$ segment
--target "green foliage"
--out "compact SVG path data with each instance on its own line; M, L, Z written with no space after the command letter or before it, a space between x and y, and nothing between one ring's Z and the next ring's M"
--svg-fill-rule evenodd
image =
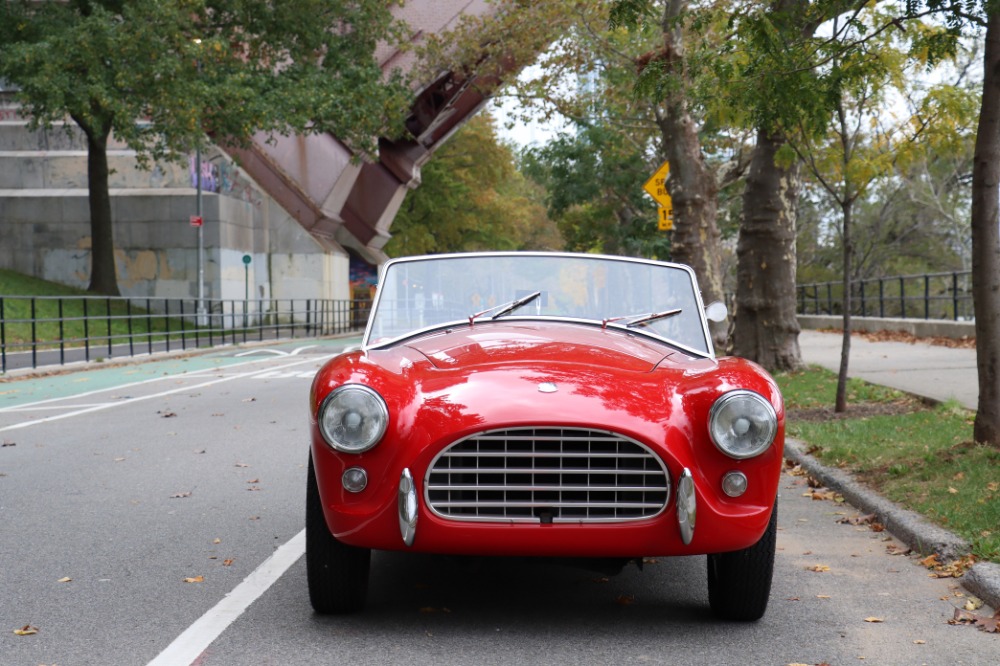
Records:
M407 98L405 87L396 78L385 84L373 53L377 42L392 38L394 27L386 4L374 1L352 2L337 0L286 0L278 4L264 0L137 0L58 2L11 1L0 4L0 76L20 87L19 100L37 124L46 125L70 116L91 136L106 137L109 130L144 157L163 158L182 153L203 142L205 133L236 142L248 141L253 132L330 131L355 146L373 148L372 137L398 131Z
M550 217L556 220L569 249L577 251L669 258L669 236L657 229L656 208L644 193L641 186L656 168L648 163L633 144L622 142L616 129L602 124L594 124L583 128L575 135L563 134L545 146L527 150L523 157L525 173L545 187Z
M422 185L408 195L393 224L393 236L385 250L391 256L478 250L561 249L562 241L554 224L546 217L539 188L517 172L511 147L498 142L492 118L483 112L471 120L447 143L442 146L422 170Z

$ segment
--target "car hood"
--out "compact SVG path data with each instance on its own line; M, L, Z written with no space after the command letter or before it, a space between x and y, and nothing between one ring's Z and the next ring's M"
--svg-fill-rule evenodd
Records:
M469 327L445 331L409 341L405 345L420 353L439 369L467 369L471 367L496 364L541 363L568 363L594 367L609 367L628 372L649 373L665 358L676 353L664 345L625 332L593 326L567 323L509 323L488 322Z

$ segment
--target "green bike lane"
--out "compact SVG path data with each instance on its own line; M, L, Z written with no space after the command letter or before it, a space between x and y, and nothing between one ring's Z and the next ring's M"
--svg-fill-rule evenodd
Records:
M335 355L347 347L360 344L361 338L357 336L319 339L298 339L264 345L258 344L221 347L177 356L141 357L106 365L98 362L68 366L47 367L0 377L0 413L39 404L70 400L124 388L192 377L203 377L239 369L285 362L300 358Z

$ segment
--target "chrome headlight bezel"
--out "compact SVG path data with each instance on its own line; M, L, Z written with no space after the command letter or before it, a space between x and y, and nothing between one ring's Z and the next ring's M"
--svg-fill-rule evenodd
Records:
M719 397L711 407L708 424L709 435L715 445L723 454L738 460L752 458L761 454L771 446L777 433L777 416L773 405L763 396L751 390L737 389L726 393Z
M360 454L373 448L382 438L388 426L389 414L385 401L376 391L367 386L359 384L345 384L330 392L322 402L317 415L317 424L324 441L334 450L345 453ZM360 419L354 424L346 424L344 420L353 414Z

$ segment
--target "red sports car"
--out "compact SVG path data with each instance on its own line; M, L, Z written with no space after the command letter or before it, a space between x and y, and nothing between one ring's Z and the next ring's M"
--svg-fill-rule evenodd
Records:
M310 397L312 440L307 489L306 554L311 603L318 613L354 612L365 605L371 549L453 554L592 558L625 563L648 556L707 554L709 604L717 617L754 621L766 612L775 551L777 489L782 462L784 411L780 391L765 370L741 358L716 358L694 272L682 265L629 258L579 254L512 252L426 256L389 261L384 268L361 348L332 358L315 376ZM725 307L712 305L707 312L714 321L725 317Z

